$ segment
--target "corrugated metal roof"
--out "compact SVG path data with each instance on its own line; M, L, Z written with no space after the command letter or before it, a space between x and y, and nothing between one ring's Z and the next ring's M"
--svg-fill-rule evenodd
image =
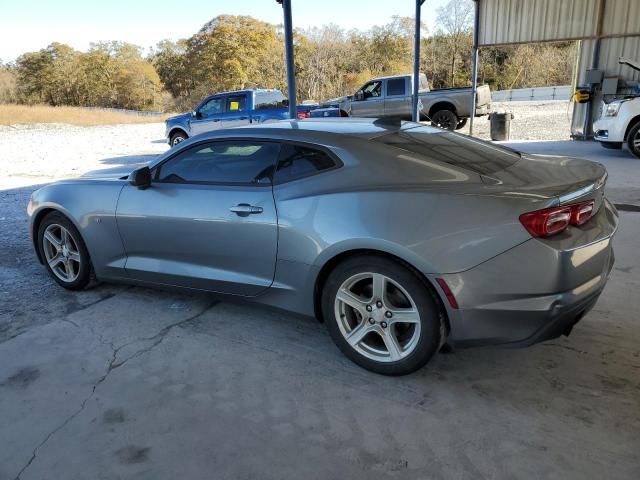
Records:
M606 38L601 40L600 52L598 62L598 68L604 71L605 77L618 76L627 80L632 81L640 82L640 73L628 66L619 64L618 60L620 56L640 60L640 37L619 37L617 38ZM595 40L588 40L583 42L581 52L579 78L579 83L583 83L586 70L591 67L594 44Z
M607 0L605 13L603 21L603 35L612 35L635 34L640 33L640 0Z
M504 44L583 39L596 37L597 31L597 19L601 0L480 0L480 21L479 42L481 46ZM640 0L606 0L604 13L602 34L606 36L615 35L640 34Z

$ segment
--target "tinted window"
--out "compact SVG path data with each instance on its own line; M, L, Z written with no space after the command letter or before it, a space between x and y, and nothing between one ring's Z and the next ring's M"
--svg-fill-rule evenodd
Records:
M391 96L404 95L405 93L405 78L400 78L398 79L391 79L387 81L387 96Z
M199 111L202 117L207 117L216 114L223 113L223 107L224 103L222 98L213 98L205 103L204 105L200 107Z
M283 94L280 91L275 90L271 91L261 91L255 93L255 110L262 109L279 108L286 107L288 104Z
M335 167L337 165L333 158L326 153L322 151L302 146L285 144L282 148L275 178L276 183L281 183L307 176Z
M162 164L155 172L156 181L175 183L221 183L270 184L274 167L280 148L279 143L230 141L228 142L214 142L189 148Z
M226 112L244 112L246 108L245 104L246 100L246 96L244 95L235 96L227 97L226 106Z
M373 140L417 154L424 158L446 163L464 168L480 174L488 174L502 170L512 165L520 159L520 155L515 151L466 136L448 132L432 127L414 127L374 138Z

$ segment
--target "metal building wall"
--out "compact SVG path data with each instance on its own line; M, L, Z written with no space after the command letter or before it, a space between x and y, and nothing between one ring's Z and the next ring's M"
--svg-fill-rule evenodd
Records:
M480 30L479 45L484 46L519 43L526 43L584 38L593 36L596 29L598 0L480 0Z
M480 0L480 25L479 46L485 46L506 44L585 39L594 38L598 35L598 15L600 8L600 0ZM606 0L603 15L601 36L640 35L640 0Z

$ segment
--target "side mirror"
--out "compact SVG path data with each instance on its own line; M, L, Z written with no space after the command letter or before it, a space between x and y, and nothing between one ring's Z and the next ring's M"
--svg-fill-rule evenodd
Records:
M356 101L360 101L364 100L364 93L361 91L357 91L354 96L354 100Z
M191 112L191 116L196 119L198 119L202 118L202 114L198 111L195 111L195 110Z
M151 186L151 171L148 166L145 166L133 171L129 176L128 180L130 184L139 188L140 189L145 189Z

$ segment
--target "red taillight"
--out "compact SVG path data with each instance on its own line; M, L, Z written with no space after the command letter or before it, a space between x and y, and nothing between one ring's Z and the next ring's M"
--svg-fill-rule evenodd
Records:
M310 112L306 111L308 112L298 112L297 114L297 118L300 119L310 118Z
M571 224L578 226L585 224L592 216L594 212L594 200L589 201L572 206Z
M548 237L559 233L563 231L570 225L580 226L584 224L590 219L594 212L594 200L560 207L552 207L527 213L520 215L519 219L522 224L533 237Z
M436 278L436 281L442 290L446 297L449 302L450 306L454 309L458 309L458 304L456 299L449 287L446 283L443 278Z

